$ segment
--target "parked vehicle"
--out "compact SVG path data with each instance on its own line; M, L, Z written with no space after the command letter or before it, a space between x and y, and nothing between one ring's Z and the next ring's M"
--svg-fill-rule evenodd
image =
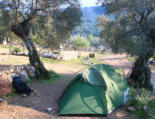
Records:
M60 53L61 52L52 52L51 58L57 60L61 60L63 58Z
M47 58L51 58L52 53L48 52L44 52L41 56Z

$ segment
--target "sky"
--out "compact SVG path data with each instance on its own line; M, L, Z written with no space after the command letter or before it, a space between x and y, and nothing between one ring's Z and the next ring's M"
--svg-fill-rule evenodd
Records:
M81 2L82 7L91 6L96 6L96 4L97 0L80 0Z

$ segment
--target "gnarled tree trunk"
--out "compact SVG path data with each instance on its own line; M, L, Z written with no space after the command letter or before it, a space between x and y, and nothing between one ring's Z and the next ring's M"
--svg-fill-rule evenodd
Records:
M26 46L28 51L29 51L29 60L31 65L35 67L37 76L38 79L42 77L49 79L49 74L47 70L45 68L43 64L40 60L39 56L35 47L31 41L31 40L32 39L28 38L30 27L29 23L27 23L29 22L25 20L25 21L20 23L16 25L12 25L11 29L12 31L13 32L22 39Z
M42 62L41 62L36 49L31 41L31 39L26 38L22 38L22 39L26 45L27 48L29 52L29 60L31 65L35 67L36 71L37 77L38 78L42 77L49 78L49 76L48 72L45 68Z
M135 88L145 88L151 90L153 90L153 84L152 86L150 79L151 81L151 70L147 64L149 59L151 58L149 57L152 57L154 53L155 43L155 32L154 28L153 31L152 29L148 35L148 39L149 37L150 42L148 40L148 43L150 43L150 47L150 51L145 54L147 55L139 56L135 62L128 80L129 85L130 85Z
M135 88L145 88L151 90L153 90L153 87L150 80L151 78L151 71L148 65L147 64L147 63L149 59L152 55L151 54L153 53L148 53L148 55L144 56L139 56L135 62L130 75L128 81L129 85Z

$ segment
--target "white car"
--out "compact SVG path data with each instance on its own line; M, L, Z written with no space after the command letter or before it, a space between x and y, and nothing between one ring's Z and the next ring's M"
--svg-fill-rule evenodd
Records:
M42 57L48 58L52 58L51 57L52 54L49 52L44 52L42 55Z
M62 58L61 54L59 53L61 52L52 52L51 58L54 59L61 60Z

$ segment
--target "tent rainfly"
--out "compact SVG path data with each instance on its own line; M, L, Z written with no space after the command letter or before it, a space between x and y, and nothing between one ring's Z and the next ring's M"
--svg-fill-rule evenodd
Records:
M102 64L98 64L93 67L86 70L82 73L76 76L69 84L64 91L62 95L59 100L59 115L106 115L111 112L115 109L122 104L126 103L126 98L129 87L125 79L112 67L108 65Z

